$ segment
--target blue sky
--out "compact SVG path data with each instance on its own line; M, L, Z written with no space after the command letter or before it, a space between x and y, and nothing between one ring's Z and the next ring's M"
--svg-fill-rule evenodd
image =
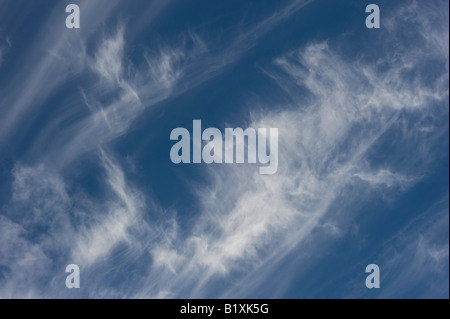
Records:
M64 1L25 1L0 0L0 298L449 298L449 28L449 1L333 1L329 0L245 1L132 1L106 0ZM193 119L200 119L205 127L275 127L279 129L279 165L276 175L259 175L257 164L173 164L170 159L170 132L178 126L191 130ZM65 266L76 263L81 268L81 289L65 288ZM81 29L67 29L65 8L71 2L81 6ZM381 29L367 29L365 8L370 2L380 5ZM369 263L380 266L381 288L367 290L365 268Z

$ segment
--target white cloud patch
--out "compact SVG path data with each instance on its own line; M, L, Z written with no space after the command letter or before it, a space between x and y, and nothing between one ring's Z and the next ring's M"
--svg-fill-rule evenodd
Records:
M87 266L93 263L102 257L108 255L111 250L120 242L125 242L132 245L132 239L129 234L129 229L133 227L137 227L142 219L141 215L141 210L144 206L142 199L142 195L130 188L127 184L122 170L102 151L101 154L102 163L107 173L107 177L106 181L114 193L116 200L110 199L106 207L106 212L103 214L99 212L94 212L96 220L92 226L83 228L80 232L75 244L76 248L73 252L73 260L83 266Z
M313 229L319 225L331 236L338 234L338 228L326 219L340 206L335 202L348 187L405 190L422 177L414 168L414 163L421 162L431 155L420 152L411 152L408 165L396 168L393 161L384 161L384 166L375 165L371 157L378 144L385 140L385 133L394 129L399 143L408 143L411 136L416 136L414 143L421 148L434 139L424 135L420 128L426 118L445 113L445 102L448 98L448 88L441 84L448 83L448 67L432 79L436 84L432 86L417 85L423 81L420 74L409 78L404 75L415 72L417 64L435 56L434 41L418 37L426 46L426 50L419 46L400 56L394 55L379 59L375 64L361 60L345 61L326 43L314 43L276 59L275 64L282 72L267 72L294 102L286 106L284 111L254 113L249 127L279 127L279 145L280 161L277 175L261 176L246 167L216 167L209 173L212 179L207 188L196 193L201 203L200 212L197 216L194 229L185 237L172 238L169 246L166 242L151 251L158 267L152 270L148 287L142 293L155 297L162 284L175 296L205 297L210 295L214 281L227 274L251 274L254 268L260 274L251 287L239 284L224 293L221 297L248 297L257 287L257 282L267 280L272 267L295 247L302 245L307 249L307 241ZM419 125L408 128L408 115L420 116ZM310 99L298 99L300 89L308 89ZM159 266L168 267L171 271L161 274ZM441 54L438 59L445 62L446 56ZM386 70L380 71L379 65L384 65ZM265 268L265 277L261 273L261 268ZM434 34L443 31L433 29ZM431 39L440 37L432 34Z
M64 287L64 270L66 265L72 263L78 264L87 276L91 266L109 256L114 248L121 244L132 246L129 252L129 258L143 253L147 242L152 235L151 229L141 215L145 205L143 195L129 186L121 169L107 153L100 151L101 166L106 172L105 185L112 191L104 199L95 201L83 193L74 193L58 174L42 164L34 167L16 165L13 171L14 178L11 203L3 208L4 215L0 215L0 237L2 244L0 250L0 296L9 298L26 297L65 296L67 292ZM96 295L102 294L102 289L93 286L91 292ZM43 287L37 282L48 282ZM88 279L83 286L91 285ZM111 290L109 296L115 293Z
M92 66L95 71L102 77L113 84L120 85L122 81L122 74L123 70L122 65L123 54L124 44L124 28L121 26L113 37L106 39L101 43L95 54L93 66Z
M31 242L23 237L26 232L22 227L4 216L0 215L0 284L0 296L3 298L39 298L39 293L33 288L38 284L38 280L46 274L51 261L44 253L39 245Z
M0 263L0 282L0 296L7 298L29 297L34 298L40 297L41 292L38 283L47 280L52 277L51 272L64 256L64 252L74 232L68 216L71 200L66 191L66 187L62 179L53 172L40 165L34 168L17 165L13 168L12 202L3 208L5 215L0 215L1 240ZM56 254L59 258L52 260L51 256Z

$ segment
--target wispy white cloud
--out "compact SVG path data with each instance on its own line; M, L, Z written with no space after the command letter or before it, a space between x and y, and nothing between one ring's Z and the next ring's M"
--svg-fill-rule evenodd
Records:
M139 256L146 253L145 248L149 239L153 236L152 230L143 217L142 211L146 205L142 194L129 185L122 170L106 152L99 150L101 165L106 174L105 185L112 191L102 200L94 200L84 193L69 194L70 186L65 183L59 173L43 165L35 167L16 166L13 172L14 176L12 202L3 208L4 215L0 215L1 244L0 253L0 296L6 298L60 296L70 296L63 286L64 266L76 262L85 272L87 281L84 285L89 286L89 269L109 256L114 248L121 244L130 245L130 256ZM90 286L92 295L101 295L103 287ZM48 282L44 287L37 284L43 281ZM111 289L109 296L115 294Z
M36 111L42 106L42 102L52 96L61 85L72 79L74 75L95 73L99 78L90 85L80 88L81 95L78 99L74 96L67 101L63 101L65 111L57 114L53 118L51 124L46 126L29 145L31 153L35 154L44 147L47 158L52 158L57 166L63 166L87 151L92 150L125 133L133 122L145 109L150 108L160 102L193 88L218 75L240 58L259 41L263 35L310 2L301 0L291 2L273 14L250 26L237 30L238 36L230 38L223 43L213 39L206 41L197 33L188 31L170 45L162 44L154 50L144 50L145 64L136 65L128 58L126 30L128 26L119 23L116 32L104 31L102 36L98 37L99 27L117 5L119 1L111 1L107 3L103 1L84 1L79 4L83 13L83 30L90 30L79 34L73 30L51 28L61 8L56 6L50 20L43 26L40 37L46 39L32 44L26 60L31 62L44 51L48 53L39 63L31 66L25 64L10 82L16 88L5 95L0 107L2 137L6 143L7 139L27 118L22 116L25 112ZM88 116L80 116L83 112L82 108L70 106L74 104L79 105L81 99L92 113ZM73 120L61 130L61 123L65 122L69 113L77 113L77 121ZM98 40L93 54L88 53L88 42L95 36ZM159 1L154 1L148 8L156 8L155 12L161 12L165 6ZM129 23L129 28L137 32L135 24ZM211 46L224 49L210 51ZM152 13L152 19L157 17ZM48 30L52 30L50 37Z
M37 286L38 281L48 270L47 266L52 262L44 253L38 244L34 244L22 237L26 231L22 227L4 216L0 215L0 240L2 244L0 247L0 281L2 284L0 290L0 294L2 298L38 298L40 293L33 288Z
M39 109L44 101L51 96L60 85L72 75L80 73L85 67L85 50L84 43L91 33L86 30L96 30L110 13L118 1L83 1L78 4L86 14L82 17L86 32L80 33L74 32L63 27L54 28L55 21L61 21L61 12L65 13L63 2L54 6L49 18L45 23L41 25L36 38L28 44L28 49L23 62L18 66L16 71L6 87L2 88L1 93L3 98L0 102L1 123L0 128L0 143L4 144L13 132L24 121L24 114ZM95 17L90 17L89 12L96 12Z
M122 74L123 70L122 65L124 45L124 28L125 27L121 26L113 37L106 39L101 43L95 54L94 61L92 67L97 73L107 81L111 83L116 85L120 85L122 81Z
M242 26L235 27L227 36L221 37L220 42L216 39L207 39L210 41L205 41L197 34L189 31L189 37L197 49L194 53L195 59L189 64L187 75L184 79L183 83L178 87L178 92L181 93L206 81L220 74L228 69L258 44L265 35L291 16L312 2L314 0L295 0L290 2L273 13L257 22L244 27ZM208 49L210 47L214 48L214 52Z
M125 30L121 25L112 36L105 37L99 45L93 59L89 61L91 69L99 76L95 90L81 88L80 93L83 101L92 113L83 119L66 128L55 142L55 152L50 155L57 158L60 165L64 165L86 151L92 150L125 133L131 124L145 109L154 105L170 96L172 88L178 79L181 71L177 62L182 58L182 52L170 49L160 51L157 55L145 57L148 65L139 70L125 57L124 51L125 41L124 36ZM132 76L127 74L130 69L134 69ZM109 97L108 102L103 102L105 97ZM63 142L69 140L69 143Z
M203 82L237 59L267 30L296 10L296 5L275 14L246 33L234 42L232 51L211 55L206 44L197 33L189 32L179 46L163 46L156 50L145 54L146 66L135 66L126 56L125 25L118 26L116 33L102 37L92 56L87 53L87 41L111 12L118 2L84 1L80 3L83 13L83 30L91 30L86 33L69 32L64 28L53 29L53 23L62 11L60 6L55 7L48 22L43 25L36 42L30 44L31 49L26 56L26 61L33 61L33 65L23 65L10 82L15 89L5 93L0 106L2 115L1 128L2 144L23 121L22 114L41 107L42 102L49 98L71 75L92 72L98 77L93 87L80 88L79 94L91 113L60 129L66 115L55 118L31 146L31 154L46 148L46 156L34 160L39 163L33 166L16 165L13 171L14 178L11 203L4 207L7 217L2 217L2 225L12 231L2 232L5 237L3 249L13 260L1 260L4 267L17 269L17 273L9 274L1 292L3 296L35 296L43 291L34 292L32 282L25 287L25 282L39 263L43 273L35 273L36 280L49 275L66 261L77 262L86 267L90 267L107 256L120 243L139 245L129 230L133 229L133 235L140 233L140 228L146 228L141 212L144 202L140 194L128 186L122 171L105 153L101 153L101 162L107 173L106 181L114 192L113 198L108 198L105 205L93 203L88 199L68 193L68 187L58 171L86 150L92 150L125 132L133 120L146 108L169 97L182 78L184 83L175 90L178 94ZM181 258L165 249L170 246L158 246L150 249L154 256L162 256L155 259L155 264L165 265L175 273ZM154 232L168 244L171 238L176 239L175 230L164 223ZM39 239L31 239L41 227L49 230ZM57 251L61 258L54 262L47 256ZM82 208L73 211L74 201L82 202ZM48 53L36 64L35 56L42 56L42 52ZM27 272L14 264L21 263L27 267ZM17 243L21 243L22 250L12 249ZM238 48L240 54L227 55ZM204 262L221 266L211 259ZM143 245L152 235L144 236ZM15 214L31 210L31 214Z
M55 267L65 255L65 250L70 243L74 232L68 213L71 202L63 180L54 172L41 165L32 168L20 165L16 165L13 170L14 181L12 187L12 202L3 208L0 217L0 227L2 231L0 259L1 271L0 281L1 281L0 295L5 298L12 298L25 297L36 298L42 296L38 283L52 278ZM54 259L50 256L59 256Z
M444 199L438 202L430 209L411 222L393 238L385 243L384 249L378 259L383 266L384 290L379 292L381 298L397 298L408 293L415 294L417 298L449 298L449 288L447 283L449 267L449 253L448 230L449 219L448 210L448 195ZM419 287L420 291L414 291Z
M102 257L108 255L117 244L121 242L132 244L132 239L129 234L129 228L138 227L142 219L141 212L144 206L142 195L130 188L126 183L123 172L102 150L101 155L102 164L106 171L107 175L106 181L114 193L116 200L110 199L105 208L106 212L104 214L94 211L95 217L94 225L83 228L78 235L72 257L75 263L83 266L87 266L93 263ZM135 241L133 244L138 245Z
M369 260L376 261L380 268L382 289L375 291L368 290L360 284L361 280L358 275L358 282L350 282L343 297L350 298L376 297L383 298L448 298L449 292L448 282L449 258L448 225L449 220L448 209L448 193L444 198L436 202L427 210L422 212L392 237L380 244L380 249L371 251L368 258L360 263ZM358 263L357 268L361 269L365 266ZM355 275L359 272L351 269Z
M379 62L388 65L387 70L381 72L376 65L361 60L346 61L333 51L327 43L314 43L277 59L274 64L285 73L268 73L294 101L280 112L254 112L250 127L279 127L279 143L280 161L278 173L272 176L260 176L248 168L228 167L215 168L210 172L211 180L206 189L196 193L200 201L200 212L197 216L194 229L186 237L178 236L152 250L157 266L165 266L171 271L164 273L156 266L149 278L149 282L164 281L166 291L176 296L204 297L212 293L210 284L231 273L251 275L256 268L259 276L252 276L253 287L238 283L220 296L247 297L257 288L258 282L266 281L279 261L295 247L305 247L313 229L320 225L329 236L336 236L338 228L332 221L325 220L340 206L336 202L342 192L353 187L371 189L376 188L405 190L422 177L420 173L413 170L414 164L430 156L416 151L409 156L410 164L400 168L385 160L383 167L373 165L371 154L384 139L384 134L392 129L399 133L399 140L405 142L422 132L418 126L405 130L408 120L403 114L420 113L423 119L433 114L445 113L445 101L448 97L448 88L440 85L430 87L416 86L421 77L404 78L404 74L413 70L418 62L431 58L428 50L432 44L423 39L427 44L427 50L417 47L403 58L387 57ZM312 97L308 101L296 104L297 90L306 88ZM432 79L438 83L448 81L448 72L443 71ZM152 284L142 293L157 297L157 284ZM430 143L433 138L423 136L414 140L414 145ZM438 107L430 111L429 106L437 103ZM442 61L446 55L439 55Z
M100 151L100 166L105 172L103 183L111 192L95 201L85 194L72 193L60 170L84 152L94 150L126 132L134 120L145 110L210 78L233 63L256 44L259 38L311 1L295 1L236 37L224 52L212 55L208 42L191 31L179 45L161 47L146 53L144 65L135 65L126 57L127 31L123 25L110 35L101 37L92 55L85 53L76 57L88 75L95 75L92 86L81 87L77 92L89 111L62 128L60 124L48 128L35 145L36 150L50 143L44 163L30 166L15 165L12 200L0 218L0 265L1 280L0 293L4 297L65 294L54 280L63 264L78 263L83 266L90 297L201 297L220 296L247 297L256 291L262 282L267 282L281 260L295 248L308 252L313 245L313 231L320 227L325 241L341 236L347 231L333 219L333 213L352 200L340 196L349 189L366 190L365 196L375 190L386 193L406 190L424 175L414 169L419 162L424 167L434 159L429 149L442 133L435 124L439 116L448 115L448 70L448 29L430 25L428 16L435 10L425 10L411 18L411 10L403 11L404 21L428 28L428 36L418 33L417 40L423 45L410 48L402 42L375 61L363 57L349 61L341 57L331 43L314 42L279 57L263 71L274 80L274 90L283 89L285 98L279 101L276 112L266 105L254 105L248 127L279 127L279 169L276 175L262 176L250 166L221 166L208 169L208 184L193 194L199 203L198 211L190 221L193 229L185 229L175 212L162 210L130 183L111 153ZM40 84L56 54L60 56L66 42L53 43L53 56L40 63L26 83L31 89L14 104L14 111L7 112L6 126L15 126L18 118L38 98L45 98L63 79L57 76L51 78L62 66L50 70L51 81L41 93ZM145 264L121 291L96 278L100 277L108 258L116 258L115 269L123 270L131 261L138 260ZM400 152L392 151L391 160L374 161L372 155L392 130L396 133L396 145L409 155L406 162ZM445 261L444 246L434 246L425 239L413 245L419 259ZM426 77L429 85L424 85L425 77L416 67L431 58L444 62L440 74ZM401 28L393 19L387 19L386 27L392 30L389 41L395 41ZM28 279L50 279L53 286L46 293ZM223 290L216 290L214 284L232 274L237 279ZM46 235L39 235L36 228L48 228ZM11 94L5 103L15 100L18 94ZM58 251L58 260L48 257ZM284 284L275 294L283 294ZM243 284L250 277L252 285ZM33 214L19 215L28 210ZM151 218L155 210L159 217Z

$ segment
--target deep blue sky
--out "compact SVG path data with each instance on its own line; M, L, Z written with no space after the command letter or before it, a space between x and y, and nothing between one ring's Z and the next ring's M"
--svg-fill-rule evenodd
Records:
M156 298L449 298L449 229L448 210L449 161L448 28L448 1L333 1L329 0L249 1L143 1L97 0L75 1L25 1L0 0L0 297L5 298ZM226 164L173 164L170 159L170 132L178 126L192 130L192 120L201 118L203 127L279 128L279 169L275 175L258 175L258 165ZM64 271L67 264L79 264L81 271L81 289L66 289ZM77 3L81 10L81 29L66 29L66 4ZM366 265L375 263L381 268L381 289L365 288ZM370 2L380 5L381 29L367 29L365 8Z

